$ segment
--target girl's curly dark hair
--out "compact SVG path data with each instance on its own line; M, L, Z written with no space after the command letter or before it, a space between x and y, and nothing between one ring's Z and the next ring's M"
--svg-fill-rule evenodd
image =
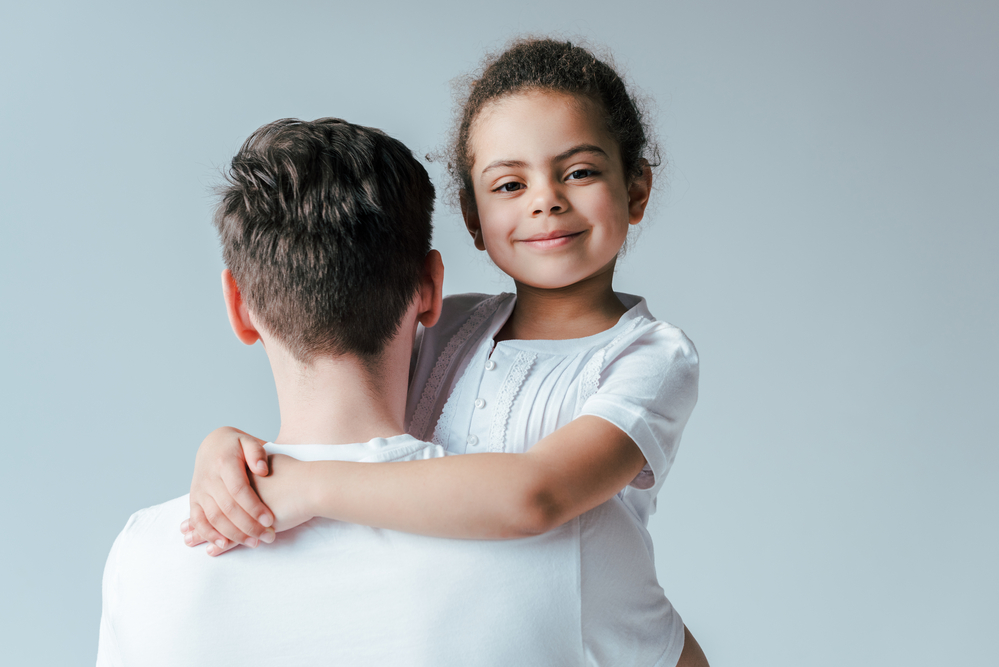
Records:
M452 197L461 191L472 192L471 167L474 159L469 142L474 122L478 115L489 102L518 92L537 91L552 91L584 96L598 103L604 111L607 128L619 145L626 179L641 176L645 163L654 168L661 165L659 149L652 132L646 122L644 105L630 94L623 79L608 62L597 58L590 50L567 41L529 37L516 40L500 53L487 54L479 71L465 78L465 93L459 100L454 131L443 153L451 179Z

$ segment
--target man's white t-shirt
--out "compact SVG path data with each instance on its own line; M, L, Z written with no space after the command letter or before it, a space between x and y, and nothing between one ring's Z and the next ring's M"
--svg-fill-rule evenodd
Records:
M319 519L279 534L275 543L252 550L240 547L216 559L183 545L177 526L189 514L187 496L134 513L114 543L105 568L98 666L259 665L573 665L674 665L682 648L682 623L656 582L654 566L624 504L617 498L539 537L505 541L448 540ZM397 461L443 456L443 448L403 435L351 445L267 445L268 451L307 460Z

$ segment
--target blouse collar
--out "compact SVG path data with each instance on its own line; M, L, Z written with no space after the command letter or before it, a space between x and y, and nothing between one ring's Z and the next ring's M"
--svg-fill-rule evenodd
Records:
M650 321L655 319L648 310L645 298L630 294L614 292L628 310L623 314L615 325L601 332L585 337L559 340L513 339L504 340L497 344L517 349L548 353L573 354L578 352L601 347L613 340L621 331L632 326L633 321L640 318ZM492 340L510 317L516 303L516 294L503 293L501 302L490 321L486 340Z

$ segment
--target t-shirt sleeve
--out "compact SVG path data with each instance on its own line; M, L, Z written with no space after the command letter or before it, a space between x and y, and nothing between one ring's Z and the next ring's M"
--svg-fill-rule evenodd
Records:
M630 484L641 489L651 488L664 479L674 459L681 435L697 400L698 386L698 356L693 343L678 329L664 323L657 323L620 351L610 350L595 393L585 400L580 414L598 416L610 422L629 435L645 456L648 465Z

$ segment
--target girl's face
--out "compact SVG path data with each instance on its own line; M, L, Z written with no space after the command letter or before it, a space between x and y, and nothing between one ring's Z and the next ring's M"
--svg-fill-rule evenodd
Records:
M617 143L606 129L599 106L586 98L561 93L531 92L512 95L486 105L475 120L470 139L474 162L471 171L474 193L474 206L463 196L463 215L478 248L486 250L499 268L522 284L545 289L565 287L602 273L611 274L618 254L626 238L629 226L642 220L652 182L648 171L630 183L626 181Z

